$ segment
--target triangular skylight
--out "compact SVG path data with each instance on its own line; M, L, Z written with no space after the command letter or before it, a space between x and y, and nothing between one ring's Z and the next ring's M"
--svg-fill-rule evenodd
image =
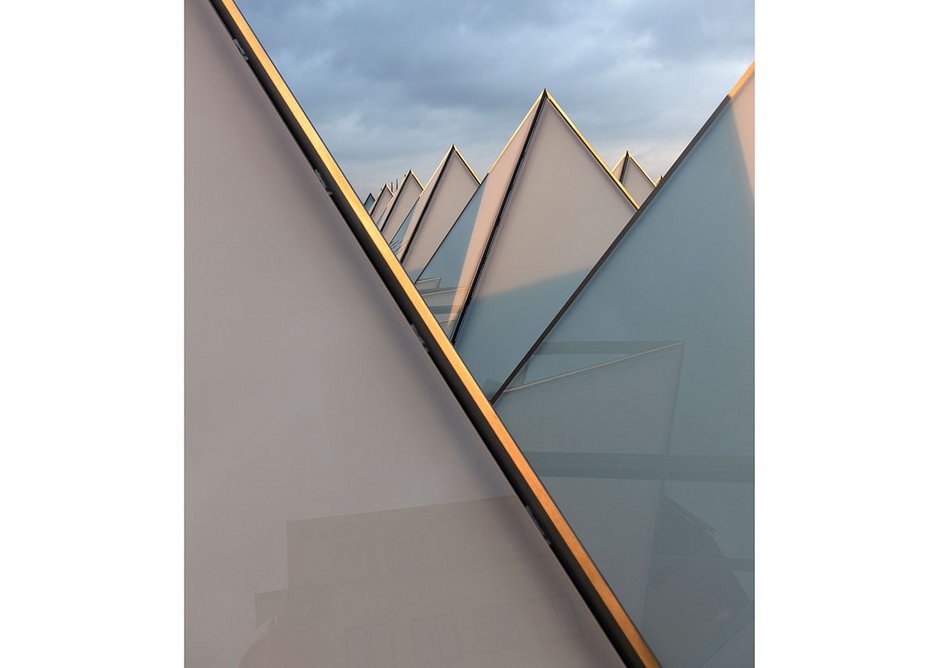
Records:
M510 383L493 404L604 575L664 665L702 665L713 658L719 666L725 652L752 659L753 512L753 126L754 76L751 69L717 110L545 335L528 360L515 371Z
M385 214L378 221L378 225L385 239L390 241L401 225L423 190L422 186L412 171L408 171L398 189L394 194Z
M655 183L647 174L631 153L627 151L613 169L613 174L622 184L640 207L655 188Z
M532 131L515 170L505 202L497 213L477 277L469 289L466 305L453 337L458 352L488 395L497 389L635 212L635 204L546 90L539 101Z
M413 216L409 222L403 225L398 253L405 269L412 278L416 278L422 270L479 185L479 181L456 147L452 146L434 173L414 207Z

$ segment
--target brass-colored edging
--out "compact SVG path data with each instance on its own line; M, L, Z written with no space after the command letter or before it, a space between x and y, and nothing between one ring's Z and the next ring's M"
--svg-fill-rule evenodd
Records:
M418 219L414 222L409 235L405 232L405 238L402 239L402 244L403 249L400 255L400 261L402 265L415 236L416 236L425 217L432 204L434 196L439 188L440 181L452 157L455 156L469 169L470 173L475 180L478 188L479 180L475 173L463 157L454 143L447 152L440 164L434 171L434 174L438 174L432 189L427 197L427 201L422 210Z
M513 169L509 184L504 194L481 256L468 287L467 293L461 309L457 315L451 339L455 343L462 324L478 285L482 271L494 242L504 211L520 169L545 101L549 102L592 156L596 163L617 187L636 211L639 207L634 198L614 175L583 134L579 130L549 91L545 87L535 104L536 110L519 155ZM502 150L502 154L511 142L511 138Z
M460 213L447 231L443 238L434 250L426 264L422 267L415 280L419 280L423 273L430 265L456 227L456 225L470 204L481 186L512 142L527 120L535 111L538 105L539 98L532 105L501 150L484 177L480 180L464 157L463 162L469 167L479 184L476 190L464 206ZM459 154L462 159L462 153Z
M631 195L624 187L614 175L605 162L583 134L566 113L549 91L545 89L544 93L552 103L555 108L562 116L574 133L585 146L596 161L620 188L634 208L638 210L639 206Z
M372 205L371 210L366 210L366 212L373 216L373 214L378 202L385 191L387 191L391 196L391 192L387 184L383 184L383 185L378 195L375 199L375 201Z
M657 183L650 178L646 171L627 149L621 159L616 164L622 163L623 167L622 171L618 179L624 186L624 179L628 165L629 159L637 167L648 182L654 189ZM615 177L615 173L613 170L613 174Z
M477 184L480 183L480 179L472 167L455 144L453 143L452 148L463 163L469 170L471 174L475 180Z
M744 73L738 80L728 93L728 98L734 98L741 88L747 83L754 73L755 62L753 61Z
M384 223L381 227L383 233L383 228L394 211L398 201L398 197L404 189L408 179L412 177L420 189L420 194L422 194L424 188L412 170L408 170L401 184L394 195L392 200L387 209L387 215L382 216ZM391 239L387 239L385 243L390 243Z
M237 43L251 69L324 185L332 200L401 310L423 342L429 355L502 471L543 532L551 548L622 659L629 666L659 666L658 661L501 421L372 221L351 186L233 0L210 0L232 37Z
M513 166L509 181L503 194L492 226L488 233L486 241L467 288L466 296L459 311L456 315L456 321L452 330L451 341L455 343L476 288L493 243L504 212L521 168L526 153L535 130L548 94L545 88L533 107L534 114L524 138L522 146ZM515 135L513 135L503 150L507 149Z
M492 396L490 403L494 404L524 367L553 329L601 267L617 247L623 238L641 218L660 191L662 186L679 167L711 126L732 100L735 95L754 74L754 61L708 118L665 174L660 179L639 210L627 223L623 229L616 237L594 266L586 275L578 286L531 347Z
M541 100L539 96L534 102L519 124L494 160L487 173L491 173L507 149L512 143L516 135L520 132L528 117L532 115L536 110Z
M633 155L631 155L627 150L627 154L632 162L641 172L649 183L654 187L655 183L650 177L647 172Z
M440 242L434 250L429 259L416 276L414 280L415 283L422 279L423 274L428 268L447 240L453 232L457 224L476 195L487 179L488 175L487 173L481 181L472 195L463 207L463 208Z

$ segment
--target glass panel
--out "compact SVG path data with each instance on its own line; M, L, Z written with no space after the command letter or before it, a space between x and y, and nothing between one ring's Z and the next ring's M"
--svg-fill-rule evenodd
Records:
M380 225L382 234L386 240L390 241L399 229L407 215L415 204L423 189L412 172L408 173L390 205L387 213Z
M389 189L385 185L382 189L370 212L372 218L377 224L381 221L383 216L386 212L387 208L391 201L392 195Z
M624 175L621 180L623 185L639 206L641 206L653 190L655 185L639 166L633 157L629 155L625 165Z
M620 662L392 300L282 120L243 61L209 2L186 2L186 324L185 637L187 666L259 668L311 666L334 668L436 666L617 666Z
M410 238L413 226L418 224L430 199L437 187L442 170L444 169L450 154L449 150L431 176L425 187L416 201L401 227L392 239L390 245L399 258Z
M413 280L423 271L432 255L467 204L479 185L478 180L456 150L453 148L435 184L432 198L427 197L426 192L421 199L427 198L426 207L416 226L409 230L403 241L402 264ZM427 191L431 190L428 184Z
M544 101L506 207L455 338L456 348L484 391L490 396L504 381L636 210L608 171L590 151L551 100Z
M391 250L397 254L401 246L407 230L415 216L415 213L420 203L419 199L411 208L398 231L394 236L389 243Z
M663 665L684 666L751 666L753 659L753 257L752 124L754 83L751 78L714 120L583 289L494 406Z
M466 295L479 266L485 248L513 175L517 169L523 147L532 128L540 98L531 108L514 133L489 172L415 283L446 333L450 336L465 303Z

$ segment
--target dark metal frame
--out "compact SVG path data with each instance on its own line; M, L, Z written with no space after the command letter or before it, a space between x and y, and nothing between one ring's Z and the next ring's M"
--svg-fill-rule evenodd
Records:
M406 245L404 245L405 239L402 239L403 250L400 255L400 261L403 264L414 237L417 235L430 207L439 186L439 181L442 177L449 163L455 155L469 170L476 182L476 189L480 184L478 177L456 147L454 143L448 151L439 169L439 175L434 183L433 188L428 196L428 200L415 223L409 238L406 238Z

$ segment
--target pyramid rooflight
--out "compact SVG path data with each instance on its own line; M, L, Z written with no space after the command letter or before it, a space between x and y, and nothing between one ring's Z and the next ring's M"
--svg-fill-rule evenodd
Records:
M626 151L613 170L613 174L623 185L639 206L641 206L656 186L656 183L652 180L630 152Z
M750 66L628 225L495 396L494 405L625 607L664 665L751 665L753 648L753 251L754 229L753 171L755 70Z
M454 144L449 149L406 219L391 242L392 249L396 252L411 277L415 278L425 266L430 257L456 219L480 183L478 178Z
M192 293L187 305L187 431L186 658L210 664L251 666L274 657L357 659L393 655L404 665L457 658L468 666L520 661L529 666L612 665L611 646L628 665L657 665L653 655L457 355L233 0L213 0L220 24L204 2L186 2L187 124L187 191L193 193L193 248L187 248L187 275ZM509 643L455 639L450 619L479 618L481 624L524 624L531 632ZM541 619L552 621L548 647L537 632ZM476 461L483 444L493 456ZM570 597L572 581L583 600ZM595 635L600 626L612 643ZM584 600L596 618L584 615Z
M389 205L394 196L386 183L382 187L375 201L372 205L368 212L376 224L381 220Z
M422 192L423 188L413 171L408 171L398 188L393 194L393 198L385 212L378 221L378 226L386 240L390 241L401 225Z
M446 304L432 303L452 334L457 349L476 378L489 393L497 389L592 266L637 210L634 202L548 91L543 91L490 172L450 233L455 241L446 240L417 282L425 290L428 303L442 294L446 303L452 298L448 314ZM449 262L444 246L465 244L467 237L459 228L470 224L473 229L457 273L453 266L437 268L437 257Z
M483 256L493 228L516 170L544 95L542 94L531 107L504 147L487 174L417 279L416 284L446 333L451 336Z

